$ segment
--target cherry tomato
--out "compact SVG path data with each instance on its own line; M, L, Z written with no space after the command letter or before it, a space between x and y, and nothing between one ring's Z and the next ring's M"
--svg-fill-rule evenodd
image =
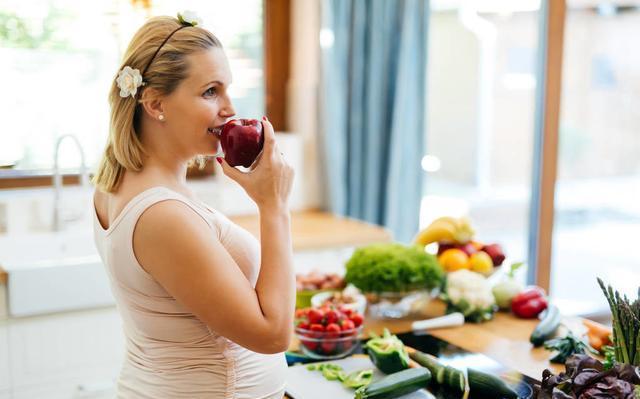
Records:
M341 313L343 313L346 317L350 317L352 315L353 311L354 310L350 308L343 305L339 307L339 309Z
M330 324L335 323L338 321L339 317L339 313L335 310L332 309L325 313L325 321L327 325Z
M341 324L341 330L344 331L348 331L356 329L354 321L349 319L345 319L347 320L343 320Z
M336 347L336 343L334 342L322 342L321 345L322 351L326 354L328 355L335 351Z
M312 351L316 351L318 344L317 342L309 340L301 339L301 343L310 350Z
M311 324L319 324L321 323L323 318L324 318L324 313L321 311L317 309L311 308L313 309L310 309L307 316L308 316L309 322Z
M350 320L354 323L356 327L359 327L363 322L363 317L362 315L358 313L355 313L350 316Z
M335 323L331 323L326 326L325 332L326 330L326 337L329 338L335 338L339 337L341 329L339 325Z

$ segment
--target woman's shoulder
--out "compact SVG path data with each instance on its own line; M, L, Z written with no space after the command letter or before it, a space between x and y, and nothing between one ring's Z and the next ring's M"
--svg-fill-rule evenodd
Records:
M123 218L127 213L131 214L133 209L137 209L135 217L140 223L142 214L149 215L144 220L161 220L167 217L174 217L179 214L184 218L198 218L199 212L190 204L190 200L180 192L164 186L147 184L143 185L133 185L129 184L120 187L112 193L107 193L96 189L94 193L94 204L96 214L103 228L107 229L116 221ZM184 212L186 208L191 208L191 212Z

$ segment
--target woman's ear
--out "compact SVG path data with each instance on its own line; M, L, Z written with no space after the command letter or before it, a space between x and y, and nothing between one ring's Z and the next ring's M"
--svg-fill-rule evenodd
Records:
M150 117L155 120L164 121L164 113L162 97L158 91L152 88L148 88L143 91L141 101L144 112Z

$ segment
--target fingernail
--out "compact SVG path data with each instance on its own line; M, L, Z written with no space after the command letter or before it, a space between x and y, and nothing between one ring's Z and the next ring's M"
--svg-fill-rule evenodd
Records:
M221 157L217 157L216 160L219 164L222 164L222 159Z
M262 119L263 121L267 121L267 120L266 116L263 116Z

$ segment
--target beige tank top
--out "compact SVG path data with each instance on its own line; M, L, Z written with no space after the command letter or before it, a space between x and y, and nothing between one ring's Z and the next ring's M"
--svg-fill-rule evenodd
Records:
M283 397L287 364L284 354L265 355L253 352L215 333L175 299L149 274L141 267L134 255L132 241L134 228L141 214L150 206L161 201L174 200L184 203L207 222L211 229L211 239L220 241L254 287L260 270L260 245L254 237L221 214L170 189L163 187L154 187L139 194L130 201L107 229L103 229L94 210L94 236L97 248L105 266L123 323L126 340L126 355L118 382L118 398L230 398L246 399ZM218 308L224 313L224 304L210 304Z

